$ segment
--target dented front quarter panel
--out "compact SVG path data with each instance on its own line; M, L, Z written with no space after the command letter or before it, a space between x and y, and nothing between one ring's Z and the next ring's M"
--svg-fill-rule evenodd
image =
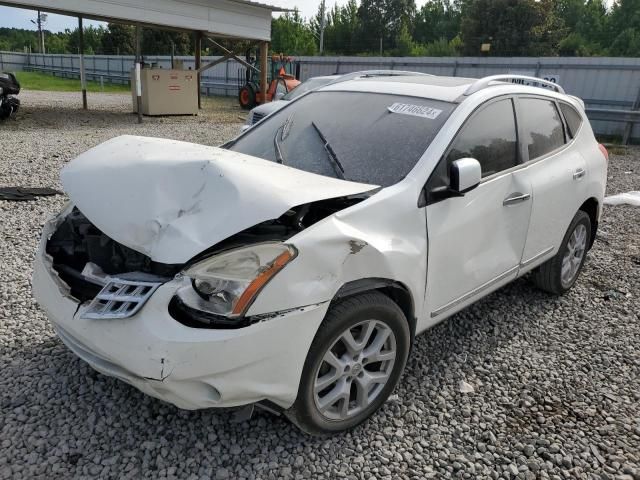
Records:
M249 310L247 315L255 315L294 308L298 306L330 301L342 286L348 282L365 278L385 278L405 285L413 297L416 318L421 319L426 281L427 251L426 219L424 209L416 207L420 188L412 179L406 179L398 184L380 191L368 199L345 210L336 213L301 232L287 241L298 249L298 257L285 268L265 287Z

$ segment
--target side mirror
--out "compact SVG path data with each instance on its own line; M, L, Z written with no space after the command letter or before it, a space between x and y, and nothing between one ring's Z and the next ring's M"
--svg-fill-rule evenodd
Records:
M481 166L478 160L471 158L464 158L453 161L450 167L450 190L459 194L463 194L477 187L481 180Z
M463 158L451 162L449 173L449 185L444 185L429 189L427 184L422 190L418 202L419 208L453 197L460 197L478 186L481 180L481 166L477 159L471 158Z

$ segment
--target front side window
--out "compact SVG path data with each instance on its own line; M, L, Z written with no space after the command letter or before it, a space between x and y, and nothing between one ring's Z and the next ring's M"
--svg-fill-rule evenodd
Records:
M521 98L519 101L521 115L519 115L523 128L523 142L528 151L529 157L529 161L545 155L559 148L565 144L565 139L563 125L561 119L554 102L548 100L537 98Z
M229 149L317 174L386 187L399 182L412 170L448 117L455 108L457 104L422 98L363 92L313 91L271 115L229 145Z
M490 104L475 114L464 126L452 144L446 158L446 164L450 165L454 160L470 157L479 161L482 171L483 178L513 167L517 165L518 161L516 128L513 105L511 99L505 99Z

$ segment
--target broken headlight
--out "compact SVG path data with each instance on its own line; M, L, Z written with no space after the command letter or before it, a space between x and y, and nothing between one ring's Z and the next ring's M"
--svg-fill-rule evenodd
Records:
M268 282L277 273L296 256L297 252L293 246L280 243L264 243L233 250L210 257L188 268L183 274L191 280L191 286L178 290L178 297L189 307L214 314L229 317L237 317L244 314L259 292Z

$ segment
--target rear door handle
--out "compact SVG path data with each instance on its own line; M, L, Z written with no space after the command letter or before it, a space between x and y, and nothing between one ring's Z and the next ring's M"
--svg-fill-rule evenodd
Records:
M585 176L586 172L583 168L579 168L577 169L576 169L573 175L573 179L576 180L578 180Z
M531 195L527 193L523 194L518 192L512 194L503 201L503 206L508 206L517 204L521 203L530 199Z

